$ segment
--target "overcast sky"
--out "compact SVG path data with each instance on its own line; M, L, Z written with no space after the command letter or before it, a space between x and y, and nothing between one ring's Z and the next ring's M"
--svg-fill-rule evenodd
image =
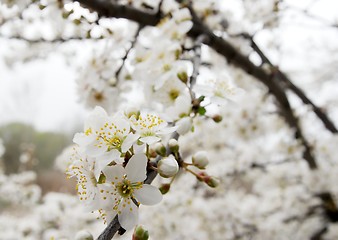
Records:
M13 121L18 121L28 123L33 125L40 130L72 130L77 123L81 124L84 113L84 109L82 105L78 103L76 90L74 69L67 67L65 62L61 55L52 54L47 60L40 60L25 64L18 64L12 69L7 68L2 60L0 63L0 125Z

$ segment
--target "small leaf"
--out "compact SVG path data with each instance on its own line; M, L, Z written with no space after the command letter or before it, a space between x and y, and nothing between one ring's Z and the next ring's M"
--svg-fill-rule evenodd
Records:
M198 113L203 116L204 114L205 116L206 111L205 107L199 107L198 109Z

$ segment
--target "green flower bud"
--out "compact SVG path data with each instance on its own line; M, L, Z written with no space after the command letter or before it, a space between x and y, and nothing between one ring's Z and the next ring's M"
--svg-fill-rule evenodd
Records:
M132 239L133 240L147 240L149 239L149 235L148 231L143 228L143 227L139 225L139 226L136 227L133 234Z
M160 188L159 189L163 195L169 192L170 188L170 184L162 184Z
M173 153L177 153L179 149L178 141L175 139L170 139L168 143L170 149Z
M156 143L154 147L155 147L155 150L157 154L163 157L166 156L166 150L165 146L161 143L157 142L159 143Z
M216 188L219 184L219 180L214 177L209 177L211 176L207 177L204 179L204 182L209 186L213 188Z
M217 115L216 115L211 118L215 121L214 122L218 123L222 121L223 118L221 117L223 116Z
M188 79L188 75L187 72L184 71L182 72L177 73L177 77L184 83L187 83Z

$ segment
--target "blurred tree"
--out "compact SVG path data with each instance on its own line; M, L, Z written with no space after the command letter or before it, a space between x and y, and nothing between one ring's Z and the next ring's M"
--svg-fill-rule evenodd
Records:
M70 144L71 140L69 137L62 133L44 132L37 132L32 126L21 123L10 123L10 124L0 127L0 136L3 140L6 151L3 157L5 166L5 173L12 173L16 172L20 169L20 165L27 165L23 166L22 170L40 170L47 169L53 166L54 161L56 157L66 146ZM33 161L38 161L38 163Z

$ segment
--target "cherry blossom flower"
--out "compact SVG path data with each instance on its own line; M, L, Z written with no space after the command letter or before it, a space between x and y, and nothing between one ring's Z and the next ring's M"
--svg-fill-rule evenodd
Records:
M141 114L138 119L139 120L132 120L132 127L140 137L140 141L150 145L161 140L161 136L164 135L174 132L176 129L176 127L167 127L168 123L156 115L152 114L148 114L142 113Z
M83 201L87 209L91 211L107 207L110 205L110 201L108 200L109 194L108 196L109 190L105 185L99 183L96 178L94 172L95 165L95 161L91 159L88 160L84 154L79 152L74 153L75 158L77 158L69 168L67 173L70 177L75 176L77 177L77 192L79 196L80 201Z
M222 74L222 78L209 80L206 84L196 84L194 87L194 91L195 91L200 94L205 96L210 97L211 102L215 103L219 105L223 105L227 104L229 100L236 102L242 97L245 91L242 89L237 87L233 84L231 83L230 78L227 74L223 73Z
M112 195L113 197L113 204L112 211L107 211L107 218L112 218L117 212L119 222L123 228L127 230L133 228L138 222L138 204L153 205L158 203L162 200L162 196L158 188L142 182L146 179L147 157L143 154L135 154L129 161L124 169L121 165L107 166L103 171L106 177L106 183L113 187Z
M92 157L99 159L96 163L95 172L96 177L98 178L102 169L111 162L122 163L123 160L122 155L127 152L134 142L137 140L138 136L130 132L130 124L123 114L118 113L111 117L107 115L104 109L100 107L96 107L88 118L85 124L85 132L75 134L73 141L83 148L84 148L85 153Z

